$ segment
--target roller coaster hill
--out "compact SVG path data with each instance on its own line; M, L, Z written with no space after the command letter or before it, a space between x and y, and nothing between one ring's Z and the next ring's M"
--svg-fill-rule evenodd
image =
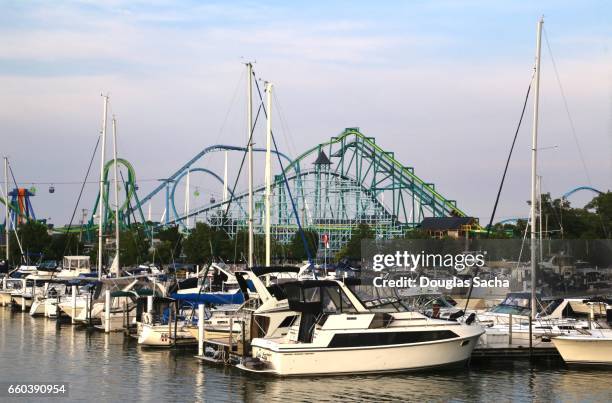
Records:
M409 230L416 228L427 218L458 217L471 218L452 201L437 191L435 184L426 182L415 174L414 168L402 165L392 152L382 149L373 138L365 135L357 128L347 128L341 134L311 148L294 159L279 151L272 151L282 163L283 170L275 173L272 185L271 228L272 235L278 242L288 244L298 230L298 217L303 229L319 233L319 253L323 253L323 234L328 241L328 253L332 255L346 245L355 229L362 224L369 226L378 239L389 239L404 235ZM220 174L211 169L203 167L215 153L235 154L243 158L246 148L238 146L214 145L202 150L145 196L140 196L134 167L127 160L118 158L117 164L121 166L123 200L118 210L118 217L121 228L126 229L139 222L151 236L162 227L177 226L184 232L189 232L194 221L201 221L227 232L231 238L248 228L248 192L234 194ZM202 174L217 183L221 193L228 194L219 200L211 196L206 203L189 210L177 208L177 188L186 184L194 173ZM36 218L30 199L36 190L19 188L10 193L11 221L19 223ZM89 219L85 224L53 229L62 233L71 232L82 234L84 242L93 243L97 236L98 194ZM106 162L103 173L104 181L103 201L105 205L103 223L105 231L111 233L115 220L114 211L109 202L112 184L109 174L113 165L113 160ZM264 233L264 185L253 188L254 200L254 231L259 235ZM162 219L156 222L149 220L144 212L155 197L162 199L165 207ZM602 193L590 187L581 186L562 195L564 200L579 191ZM474 219L468 231L479 234L483 230ZM499 224L514 223L524 218L502 220ZM254 148L254 153L263 153L264 149Z
M282 170L275 173L271 187L271 233L278 243L289 244L299 228L298 219L304 230L315 231L319 236L319 254L323 253L323 234L328 240L327 252L331 256L348 243L354 230L362 224L369 226L377 239L389 239L403 236L407 231L419 227L425 219L449 217L463 218L464 230L474 234L486 232L477 222L457 206L457 202L442 195L431 182L427 182L416 175L413 167L405 166L396 159L394 152L385 150L378 145L374 137L365 136L358 128L346 128L342 133L309 149L294 159L279 151L272 151L281 163ZM216 153L237 154L226 158L232 162L244 157L245 147L226 145L213 145L202 150L147 194L140 197L135 170L125 158L116 160L128 174L122 180L124 199L118 211L120 225L124 229L135 223L141 223L150 235L162 227L177 226L186 233L193 227L192 222L198 221L223 230L233 239L237 233L248 230L248 191L233 193L223 174L208 168L207 160ZM217 184L221 194L225 188L228 195L218 199L211 196L206 203L187 210L177 206L180 186L185 187L190 176L196 173L207 177ZM253 187L254 209L254 233L264 235L264 185ZM114 210L109 203L109 190L112 186L108 175L113 162L108 160L104 170L105 191L103 197L105 215L103 222L106 231L111 232L114 224ZM96 214L98 206L98 196L85 228L71 228L70 231L84 231L85 239L92 242L97 235ZM144 212L155 197L162 198L165 207L162 221L150 222ZM581 186L566 193L564 199L579 191L601 192L590 187ZM253 148L254 153L264 153L265 148ZM516 222L519 218L509 220Z
M368 137L357 128L347 128L341 134L311 148L293 160L280 151L273 151L283 170L274 173L271 201L271 234L279 243L288 244L298 229L298 218L303 228L328 237L328 253L334 254L347 243L354 229L363 224L368 225L380 240L401 236L408 230L419 225L425 217L467 217L466 213L459 208L455 200L448 199L436 190L435 184L426 182L415 174L414 168L405 166L396 159L394 153L381 148L372 137ZM246 151L244 147L225 145L213 145L201 151L146 195L139 195L135 171L126 159L117 159L123 171L127 170L127 177L123 178L124 201L119 210L118 218L122 227L126 228L137 221L150 230L161 227L178 225L184 232L189 232L189 222L202 221L214 227L223 229L231 237L248 228L248 191L234 194L219 173L205 167L208 158L215 153L238 153L237 158L229 157L230 161L240 160ZM222 189L227 189L227 196L220 200L212 197L204 204L188 210L177 208L177 187L184 185L194 173L207 176ZM254 232L261 235L264 231L264 188L262 184L253 188L254 208ZM114 220L114 210L109 204L109 189L113 186L107 177L113 162L109 160L104 169L105 191L103 197L105 216L102 224L110 233ZM165 209L161 222L149 222L144 213L155 196L163 198ZM97 235L96 214L99 205L96 201L84 230L87 239L92 242ZM253 148L254 153L266 152L264 148ZM80 226L69 231L80 230Z

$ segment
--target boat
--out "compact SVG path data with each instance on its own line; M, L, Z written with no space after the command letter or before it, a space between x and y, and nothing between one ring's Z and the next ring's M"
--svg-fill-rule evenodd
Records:
M14 278L4 277L2 280L2 288L0 291L0 306L10 306L12 302L12 296L13 292L22 288L24 282L23 279L18 278Z
M586 330L578 334L564 335L555 337L551 340L565 362L569 364L600 365L608 365L612 366L612 329L595 329L591 330Z
M93 274L92 273L90 263L90 256L63 256L62 264L55 273L55 278L62 279L72 279Z
M552 342L559 352L563 359L568 364L595 365L603 365L608 366L612 365L612 328L612 299L594 298L583 302L592 307L591 314L593 320L589 329L583 330L569 334L559 336L552 338ZM601 324L594 320L594 304L607 303L605 329Z
M429 318L420 313L408 311L391 313L368 310L351 290L345 281L326 280L298 280L284 285L290 311L293 317L288 334L274 337L253 338L251 342L251 357L243 360L237 367L246 371L284 376L299 375L321 375L396 372L427 369L462 364L469 359L478 339L485 331L473 322L473 317L465 323Z
M182 310L179 301L171 298L156 296L152 296L138 299L136 318L137 334L138 344L145 347L171 347L197 344L197 339L184 327L189 322L186 318L187 311Z
M57 303L63 299L67 299L66 293L68 289L66 281L58 280L45 280L42 293L35 295L34 299L30 308L30 316L36 316L40 315L52 318L57 316L57 309L58 311Z

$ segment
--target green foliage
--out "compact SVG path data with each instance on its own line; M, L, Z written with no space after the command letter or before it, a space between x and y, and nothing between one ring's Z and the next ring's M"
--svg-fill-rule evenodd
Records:
M83 246L79 239L78 234L70 233L64 234L53 234L50 243L45 247L44 254L45 259L60 261L65 255L77 255L82 252Z
M153 236L159 241L155 245L155 250L150 255L150 260L156 262L160 262L163 264L169 264L176 260L181 256L183 245L183 236L179 231L178 226L173 226L161 229Z
M406 231L403 238L408 239L429 239L430 237L428 233L420 229L416 228Z
M32 254L44 253L51 242L51 235L49 235L47 226L41 222L35 221L29 221L19 225L17 233L25 255ZM22 261L22 255L14 231L10 233L10 247L11 261L16 265ZM36 263L38 259L36 259L31 261L32 264Z
M150 246L150 242L145 233L143 225L135 224L129 229L120 233L120 256L121 266L136 265L147 261L148 257L148 250Z
M288 258L297 261L302 261L308 258L306 251L304 248L304 243L301 235L298 230L293 236L287 251ZM318 250L319 242L319 236L317 232L310 230L304 230L304 236L306 240L312 259L316 256Z
M336 255L336 260L341 260L342 258L359 259L361 258L361 241L365 239L373 239L375 235L373 230L366 224L362 224L357 227L353 229L350 240Z
M183 243L183 250L188 262L196 264L203 264L211 260L212 257L226 257L229 244L227 234L223 231L212 227L202 222L198 222Z

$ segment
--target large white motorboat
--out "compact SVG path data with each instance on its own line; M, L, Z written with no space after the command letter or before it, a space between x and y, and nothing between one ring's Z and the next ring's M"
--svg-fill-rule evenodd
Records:
M336 280L299 280L282 286L288 297L289 310L293 317L289 332L284 336L253 338L251 342L252 357L244 360L237 366L243 370L284 376L292 375L374 373L416 370L464 363L469 359L478 339L485 331L478 325L429 318L417 312L377 312L368 310L344 282Z

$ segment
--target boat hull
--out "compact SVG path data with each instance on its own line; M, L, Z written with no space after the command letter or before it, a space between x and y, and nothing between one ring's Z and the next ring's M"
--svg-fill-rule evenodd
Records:
M388 346L379 346L364 348L313 348L277 350L259 345L253 345L253 356L266 363L266 369L252 371L284 376L309 375L324 375L370 373L398 372L422 370L457 365L469 359L481 333L473 336L436 342ZM240 369L251 370L243 365L239 365Z
M7 306L11 304L11 291L0 291L0 306Z
M583 336L565 336L561 337L557 337L552 340L555 346L566 363L571 364L598 365L612 365L612 337L602 337L602 338Z
M138 331L138 344L143 346L152 347L171 347L177 345L196 344L197 340L192 336L190 332L179 327L176 331L176 339L174 338L175 330L174 325L170 326L166 325L158 325L140 324Z

